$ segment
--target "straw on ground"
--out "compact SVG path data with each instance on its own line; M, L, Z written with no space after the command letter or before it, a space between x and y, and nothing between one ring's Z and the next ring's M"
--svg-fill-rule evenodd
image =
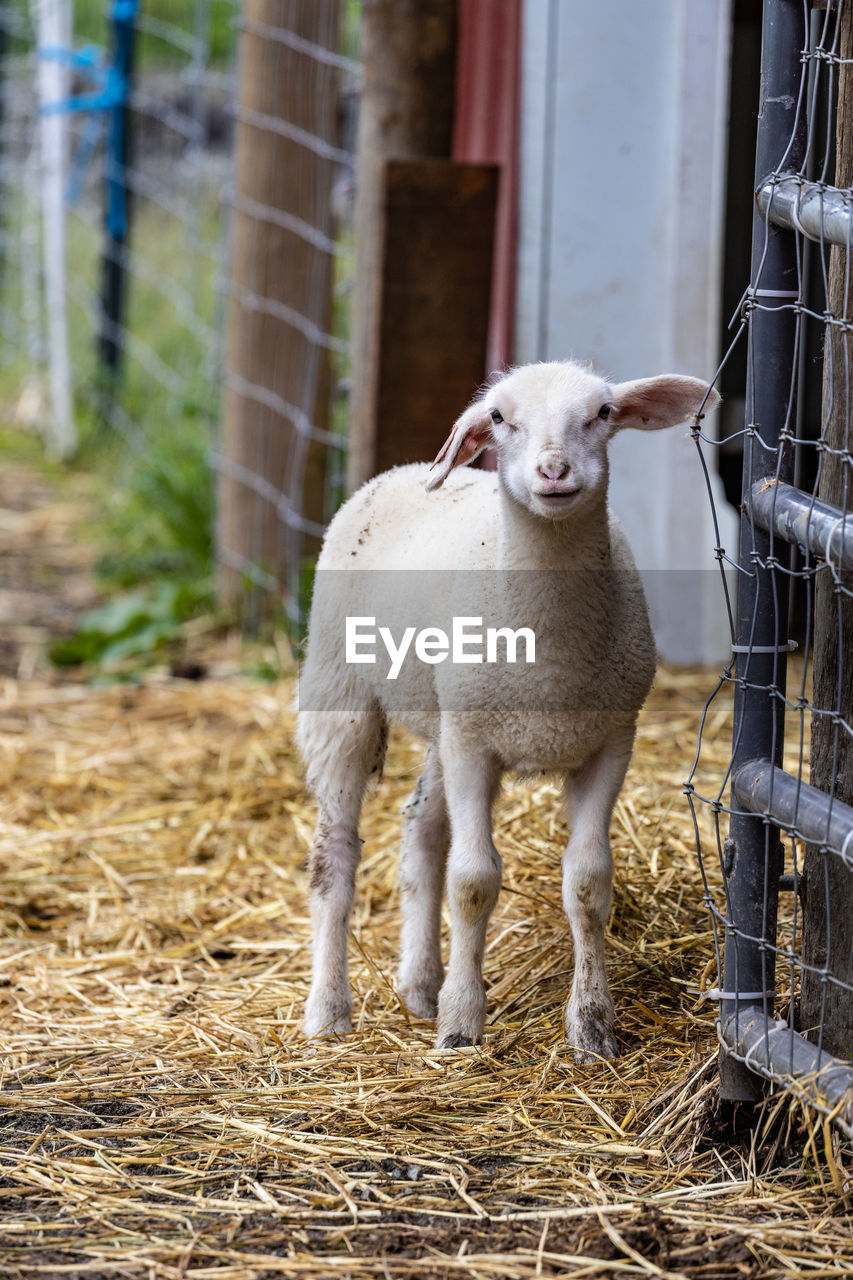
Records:
M853 1263L846 1209L849 1158L838 1144L827 1163L822 1129L805 1136L788 1100L761 1145L725 1136L714 1119L715 1059L713 1011L699 996L713 978L713 953L681 786L708 677L662 671L641 723L636 757L612 827L618 881L609 944L623 1055L614 1063L578 1068L563 1044L561 1004L572 959L560 897L559 852L565 840L555 783L512 784L504 791L495 828L507 871L485 961L490 1013L484 1047L450 1054L431 1050L432 1027L407 1016L391 984L396 947L398 810L421 758L421 747L399 734L392 740L384 785L365 807L364 858L355 918L356 1031L349 1040L311 1052L298 1031L310 966L305 871L312 821L292 743L291 689L235 679L192 683L164 678L100 689L35 679L0 683L0 872L2 879L0 1159L3 1166L0 1249L8 1276L301 1277L636 1275L707 1277L843 1276ZM719 712L707 768L720 771L727 757L728 726Z

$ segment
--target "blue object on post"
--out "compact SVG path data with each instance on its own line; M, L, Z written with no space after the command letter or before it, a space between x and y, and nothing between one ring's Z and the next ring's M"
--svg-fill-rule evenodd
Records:
M123 315L125 294L123 248L128 233L129 217L126 172L129 161L129 122L128 103L132 74L135 28L139 0L113 0L110 17L113 34L112 59L104 65L101 50L95 45L76 51L63 48L41 47L38 56L57 61L89 79L94 87L91 92L70 96L42 107L42 113L69 112L91 113L79 141L66 193L66 203L74 203L81 193L87 170L98 141L105 114L107 118L105 146L105 221L107 240L103 261L101 330L98 344L102 362L115 372L119 364L120 346L117 337Z
M114 53L108 76L114 81L115 89L110 107L110 116L107 139L107 203L106 214L108 231L111 237L121 239L127 235L127 190L124 172L127 161L127 103L131 80L136 17L139 0L114 0L111 17L114 35Z
M85 175L101 133L104 113L110 112L111 122L125 110L129 89L129 79L116 63L102 63L103 52L98 46L90 45L75 51L63 48L41 47L37 56L58 62L90 80L94 87L91 92L73 95L42 106L40 115L68 112L90 114L77 148L66 193L66 202L73 205L79 197L85 181ZM126 209L124 199L107 203L108 225L112 234L121 235L126 232ZM121 152L108 155L108 166L116 159L120 166L123 161ZM139 0L120 0L124 4L131 5L135 14ZM108 134L108 146L112 139Z

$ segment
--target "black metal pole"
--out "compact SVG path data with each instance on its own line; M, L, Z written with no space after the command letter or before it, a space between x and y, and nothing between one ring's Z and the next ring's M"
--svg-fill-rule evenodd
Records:
M120 333L124 321L126 301L126 280L125 247L128 241L130 222L130 202L126 173L131 163L132 141L129 99L133 73L136 0L113 0L111 15L113 35L112 65L116 84L122 88L118 101L110 108L107 130L106 171L105 245L102 265L101 324L98 340L100 361L109 374L114 375L120 371L122 356Z
M768 475L786 483L792 480L793 451L782 433L796 429L795 380L798 315L794 309L799 283L794 233L765 223L756 207L753 222L751 313L749 335L743 492L746 505L755 482ZM767 759L780 765L783 745L783 695L785 684L788 604L787 578L766 562L779 545L751 521L748 512L741 516L734 719L733 773L748 760ZM734 813L726 849L727 920L721 1026L736 1031L740 1020L753 1019L757 1006L772 1017L778 882L782 867L782 850L778 830L758 816ZM799 170L805 157L804 103L800 103L801 55L807 41L802 0L764 0L760 102L756 151L756 189L777 169ZM721 1097L732 1100L754 1100L761 1095L762 1081L723 1049L721 1057Z

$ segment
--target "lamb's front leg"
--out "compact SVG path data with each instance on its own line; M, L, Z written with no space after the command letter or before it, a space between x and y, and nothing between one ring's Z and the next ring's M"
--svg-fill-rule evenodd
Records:
M614 1033L614 1009L606 974L605 931L612 905L613 863L609 838L609 827L614 804L622 786L629 761L633 739L632 733L609 744L579 772L566 780L567 795L573 812L572 835L563 858L563 899L574 941L574 970L572 987L565 1014L566 1041L575 1048L578 1061L593 1061L598 1057L617 1057L618 1049Z
M487 924L500 890L502 862L491 838L491 812L501 773L496 761L487 757L473 758L462 749L454 747L443 734L441 748L447 804L451 823L451 840L447 863L447 888L451 919L450 953L446 976L439 995L436 1045L440 1048L454 1048L481 1043L485 1016L485 992L482 970Z

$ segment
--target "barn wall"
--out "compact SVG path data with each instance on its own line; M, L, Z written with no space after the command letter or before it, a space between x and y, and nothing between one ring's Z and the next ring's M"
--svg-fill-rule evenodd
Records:
M522 48L520 226L515 355L519 361L573 357L592 360L603 373L618 379L678 370L709 378L717 367L731 13L729 0L644 0L641 22L635 0L528 0L524 10ZM713 553L715 538L698 462L686 428L653 435L627 432L613 443L612 505L624 523L641 568L646 570L659 648L672 662L715 661L727 654L728 634ZM723 545L735 548L736 519L715 479Z

